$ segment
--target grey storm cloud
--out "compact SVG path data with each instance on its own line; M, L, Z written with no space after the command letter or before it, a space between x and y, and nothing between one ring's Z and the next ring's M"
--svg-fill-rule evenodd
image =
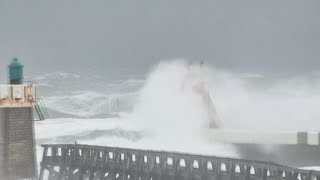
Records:
M66 1L60 0L50 1L30 0L26 1L18 0L0 0L0 66L3 71L11 58L18 56L26 64L32 64L33 68L29 71L55 71L59 70L78 71L90 70L95 71L101 71L110 69L114 67L125 68L143 68L163 59L184 58L202 60L219 67L237 68L251 71L272 72L303 72L317 70L320 66L320 0L270 0L266 1L258 0L210 0L192 1L186 0L154 1L140 0L136 1L100 0L95 1L73 0Z

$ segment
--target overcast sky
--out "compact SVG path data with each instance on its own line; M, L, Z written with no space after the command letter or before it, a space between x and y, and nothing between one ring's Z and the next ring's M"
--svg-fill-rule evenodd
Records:
M255 72L305 72L318 70L320 66L320 0L196 0L160 0L156 1L146 0L129 0L125 1L117 0L47 0L0 0L0 65L2 70L12 57L19 57L25 64L32 65L41 72L48 71L81 71L85 70L98 71L104 69L145 67L163 59L167 59L183 57L191 59L202 60L219 67Z

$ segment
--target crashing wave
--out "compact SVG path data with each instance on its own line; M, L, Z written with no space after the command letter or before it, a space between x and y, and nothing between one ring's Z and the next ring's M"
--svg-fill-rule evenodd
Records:
M135 93L119 94L105 94L89 91L84 92L78 92L68 95L52 96L45 98L45 103L48 108L59 112L69 114L80 117L90 117L105 116L116 115L122 112L127 112L131 111L134 101L136 95Z
M49 73L42 75L38 75L34 77L32 77L32 79L38 81L52 79L75 79L80 78L80 76L75 74L67 73L58 71L58 72Z

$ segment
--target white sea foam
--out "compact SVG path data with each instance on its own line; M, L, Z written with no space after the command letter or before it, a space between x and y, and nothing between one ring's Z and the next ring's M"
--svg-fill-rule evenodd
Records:
M73 92L72 94L68 95L52 96L45 98L45 102L48 108L64 113L71 114L76 116L85 117L90 117L98 115L118 114L120 112L125 112L130 111L134 102L135 93L120 94L104 94L92 91L82 91L80 92Z
M201 82L205 81L205 74L204 69L196 66L190 71L187 63L183 61L175 61L173 62L165 62L154 68L142 89L138 93L138 97L135 102L133 111L118 118L100 119L53 119L37 123L36 127L38 136L38 141L44 143L62 143L79 138L79 143L106 145L150 149L154 149L185 152L231 156L236 156L236 152L229 146L207 144L207 138L202 134L203 128L208 128L206 123L207 119L207 108L201 96L193 91L194 86ZM73 100L78 99L74 103L75 106L86 106L87 109L75 108L75 112L69 107L56 106L61 108L60 111L85 115L91 115L98 112L94 106L108 106L108 104L99 104L105 95L93 93L82 93L69 98ZM62 96L60 100L59 97L52 97L46 100L49 107L55 104L62 103L68 100L69 96ZM98 130L109 130L104 131L105 135L97 135ZM129 134L123 135L118 135L119 129L123 132L129 132ZM87 133L90 137L84 135ZM69 138L73 136L77 138ZM70 102L67 103L70 107Z
M37 155L38 165L40 164L42 157L43 149L39 146L42 144L73 144L76 140L78 144L96 145L117 147L138 148L148 150L161 150L183 152L188 153L212 155L228 157L237 157L237 153L230 145L212 144L205 143L204 139L199 142L200 138L196 137L189 139L189 143L185 137L180 142L175 136L169 141L168 137L162 137L163 133L159 134L145 132L141 130L136 130L132 127L128 127L128 119L117 118L97 119L86 119L64 118L59 119L51 119L41 122L36 122L35 126L37 142ZM189 135L185 136L189 138Z
M199 71L201 78L204 79L209 87L210 93L222 122L222 127L242 129L262 129L285 130L318 130L320 127L318 108L320 105L320 78L317 73L313 73L288 77L274 77L252 73L237 73L214 68L207 65ZM60 94L45 98L47 106L51 109L84 117L90 117L98 115L115 114L122 112L130 113L134 106L136 115L142 105L137 102L135 97L144 92L144 104L153 103L146 98L150 99L159 97L158 93L163 93L163 97L159 98L164 104L166 99L173 99L169 96L166 97L164 93L172 91L169 95L182 99L177 102L184 105L180 107L188 106L183 101L193 100L182 98L188 92L183 91L183 96L176 85L183 83L183 77L188 71L186 67L188 63L182 60L163 63L153 69L146 81L137 79L122 80L114 84L108 84L107 88L119 90L128 89L132 86L139 87L145 82L143 90L137 92L135 87L133 91L124 92L96 92L91 89L90 91L72 92L65 92ZM163 107L176 106L172 102ZM156 82L163 83L157 86ZM192 104L197 104L197 102L193 102ZM158 108L164 108L159 105Z
M133 112L128 116L130 125L132 127L145 131L150 132L154 135L156 144L162 148L168 148L174 150L200 152L202 148L207 146L206 137L202 135L203 128L209 128L208 123L208 110L206 105L203 101L203 97L194 91L194 87L205 80L206 75L204 69L199 66L195 66L189 67L185 61L180 60L178 61L162 63L155 67L148 77L145 84L139 93L138 101ZM223 150L231 152L233 150Z
M302 167L299 169L309 170L320 171L320 166L310 166L306 167Z
M59 72L48 73L43 75L39 75L32 77L30 77L34 80L39 81L43 80L58 79L74 79L76 78L77 79L81 77L79 75L63 72L57 71Z
M305 130L320 130L320 122L317 120L320 118L320 114L318 110L320 103L320 81L312 80L306 77L295 78L281 79L276 79L276 80L264 78L246 79L239 78L240 76L234 73L227 73L223 74L216 73L211 76L212 94L214 94L216 107L221 119L223 119L223 126L228 128L243 129L280 130L296 130L300 131Z
M216 108L221 120L221 127L231 129L298 130L319 130L320 126L318 109L320 105L320 82L314 75L310 77L306 75L292 78L269 78L265 75L233 73L206 66L202 68L196 67L194 71L196 75L192 79L188 78L188 64L183 60L164 62L153 68L140 91L127 94L115 94L116 99L120 97L122 102L129 103L131 108L126 110L115 109L126 113L118 118L94 119L54 119L36 123L36 135L39 143L63 143L79 139L79 143L150 149L156 149L204 154L210 154L237 157L237 152L230 146L214 144L208 144L202 130L206 121L206 109L201 100L192 91L193 84L200 81L205 81L213 99ZM113 112L110 95L101 93L83 91L68 95L52 96L45 99L48 106L58 111L85 116L90 116L109 111ZM131 85L129 80L124 86ZM131 99L133 93L135 98Z
M121 120L117 118L95 119L87 119L65 118L60 118L58 119L48 119L44 121L40 121L35 123L36 137L38 139L53 139L57 137L71 135L81 134L85 133L89 131L98 130L112 129L116 128L121 125L122 125L123 121L119 121ZM64 142L60 142L58 143L62 143Z
M35 126L37 142L37 154L38 164L41 160L43 151L40 145L43 144L73 144L76 140L78 144L98 145L105 146L122 147L158 150L174 151L181 152L199 154L203 154L230 157L237 157L237 153L230 145L212 144L205 143L204 139L199 142L200 138L198 137L194 137L187 142L185 137L179 141L175 136L170 140L166 137L162 137L163 133L158 134L146 132L141 130L136 131L131 127L128 126L127 119L114 118L100 119L85 119L63 118L60 119L51 119L41 122L36 122ZM189 138L189 135L185 136Z

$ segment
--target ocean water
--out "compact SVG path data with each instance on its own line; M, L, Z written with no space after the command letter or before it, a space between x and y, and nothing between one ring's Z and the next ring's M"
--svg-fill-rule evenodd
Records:
M237 129L290 130L320 130L320 114L318 110L320 103L320 80L318 72L287 77L278 77L247 72L233 72L226 69L220 69L207 65L201 66L195 61L191 66L189 60L179 59L178 60L164 61L156 64L146 72L130 72L122 76L112 78L92 73L83 75L67 72L50 72L46 74L29 76L28 78L37 81L39 95L43 98L50 114L50 119L35 123L38 157L38 161L42 160L40 144L61 143L73 143L137 148L162 150L242 158L232 145L225 145L217 143L209 143L203 129L208 128L207 124L210 112L203 101L196 92L194 88L198 83L203 83L208 90L219 118L219 128Z

